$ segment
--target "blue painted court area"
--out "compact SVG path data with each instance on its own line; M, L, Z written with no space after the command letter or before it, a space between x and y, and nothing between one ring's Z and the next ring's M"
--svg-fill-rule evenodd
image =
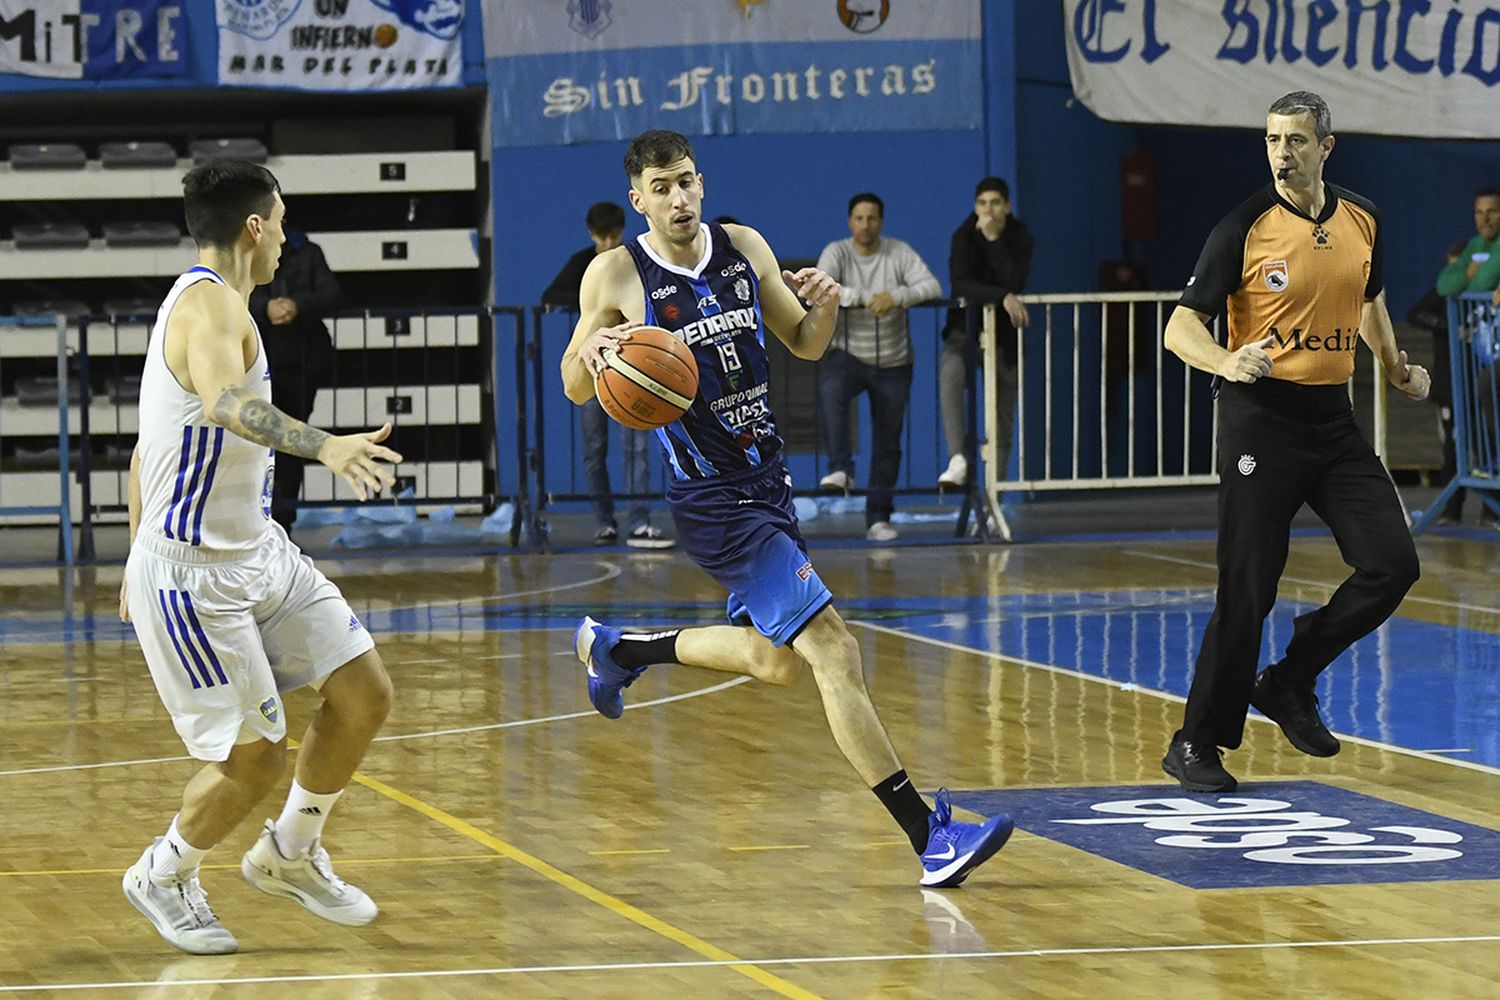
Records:
M1187 693L1200 636L1212 609L1213 593L1207 589L1134 590L1129 591L836 600L846 616L934 639L1183 696ZM1325 717L1333 731L1500 768L1500 633L1397 617L1357 644L1325 672L1318 687ZM572 628L583 613L604 613L611 624L640 626L723 622L722 602L613 603L609 606L478 601L388 610L357 608L374 634ZM0 643L133 641L133 633L112 616L0 617ZM1268 663L1291 635L1293 618L1313 606L1282 599L1266 622L1261 660Z
M1027 831L1195 889L1434 881L1500 878L1500 832L1312 781L1243 784L1236 793L1188 796L1162 785L970 791L952 794L953 802L985 815L1007 812Z

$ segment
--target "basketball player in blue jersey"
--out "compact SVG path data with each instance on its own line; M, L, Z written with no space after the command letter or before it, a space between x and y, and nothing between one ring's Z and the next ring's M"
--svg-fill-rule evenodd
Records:
M922 885L954 887L1004 845L1014 826L1003 814L978 825L954 820L945 791L930 810L903 769L865 688L859 645L832 605L832 596L812 565L796 521L781 440L769 404L764 333L769 328L799 359L816 360L824 353L833 333L839 298L839 284L817 268L783 272L764 237L748 226L705 224L701 219L703 184L688 139L671 131L653 130L632 141L625 158L631 204L649 223L646 235L596 257L582 279L579 323L561 363L567 397L580 404L592 398L605 353L629 339L631 327L645 323L669 329L693 350L701 378L697 395L682 419L656 432L673 477L667 498L684 552L729 591L728 625L629 633L584 617L575 636L578 656L587 667L590 700L601 714L618 719L624 709L623 692L650 664L683 664L755 676L766 683L790 685L807 667L818 687L834 739L852 766L904 830L923 864Z

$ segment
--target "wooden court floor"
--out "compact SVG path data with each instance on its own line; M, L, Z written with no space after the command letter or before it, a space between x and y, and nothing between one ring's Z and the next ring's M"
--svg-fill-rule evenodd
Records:
M580 613L620 623L718 621L724 595L680 555L604 554L322 561L372 629L398 688L397 707L330 822L325 839L342 874L367 889L383 912L368 928L340 928L248 887L236 869L259 824L259 812L207 859L203 884L243 951L221 958L183 956L166 945L120 896L120 875L169 818L194 764L185 759L131 638L113 617L120 567L83 571L69 582L54 568L0 571L0 993L117 997L1046 997L1492 997L1500 995L1500 848L1500 768L1475 758L1494 751L1500 622L1500 546L1485 540L1422 540L1425 575L1390 627L1369 640L1325 704L1352 738L1331 761L1302 757L1261 719L1227 761L1249 797L1265 782L1313 802L1366 802L1388 829L1462 829L1463 869L1408 865L1437 875L1368 882L1369 864L1265 865L1228 850L1160 848L1140 822L1067 826L1095 839L1080 847L1040 812L1059 789L1097 798L1181 797L1158 769L1214 578L1211 539L982 547L817 548L813 558L854 624L874 698L913 778L925 792L1030 795L1011 843L957 891L922 892L909 846L832 745L811 679L784 690L685 667L654 668L627 692L632 709L615 722L591 712L570 639ZM1319 603L1343 574L1330 540L1296 540L1281 598ZM1420 746L1401 721L1440 696L1473 746ZM1456 650L1452 667L1414 688L1416 672ZM1229 885L1187 885L1210 860ZM309 698L288 699L293 733L308 718ZM1452 845L1460 834L1440 831L1423 842ZM1250 884L1272 869L1283 884Z

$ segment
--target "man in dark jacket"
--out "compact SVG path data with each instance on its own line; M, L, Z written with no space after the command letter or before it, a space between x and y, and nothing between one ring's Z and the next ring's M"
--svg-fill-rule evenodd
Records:
M323 317L340 307L341 291L321 249L303 233L288 228L280 262L272 283L254 288L249 305L263 342L271 375L273 405L299 420L309 420L318 388L331 383L335 358L333 344ZM271 517L290 533L302 485L305 460L283 453L276 456Z
M600 202L590 206L585 219L592 245L573 254L541 295L542 305L577 311L583 275L596 256L622 244L626 218L623 207L611 202ZM596 399L592 399L578 408L583 442L585 476L594 499L597 525L593 540L596 545L612 545L619 540L607 463L610 420ZM653 449L653 433L620 427L626 493L643 494L649 490L649 457ZM672 548L676 543L650 522L650 509L644 501L634 501L628 513L629 525L625 541L627 546L648 549Z
M997 443L999 474L1003 477L1009 461L1017 396L1017 330L1028 323L1028 311L1018 297L1027 282L1034 246L1033 237L1024 223L1012 216L1007 182L999 177L987 177L977 184L974 209L952 235L949 262L951 295L972 304L998 303L998 337L1002 363L997 368L999 398L992 428ZM952 308L948 315L940 364L940 395L945 437L951 461L939 478L941 485L962 486L970 473L965 455L966 308Z

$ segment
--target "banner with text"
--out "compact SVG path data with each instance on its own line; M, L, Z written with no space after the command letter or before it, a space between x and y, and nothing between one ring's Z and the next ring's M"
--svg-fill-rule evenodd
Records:
M456 86L461 83L462 49L460 30L464 14L463 0L218 0L219 56L219 84L231 86L252 86L327 91L395 90Z
M0 0L0 73L61 79L109 79L139 77L176 77L186 74L184 0Z
M1064 0L1069 68L1075 94L1095 114L1110 121L1261 128L1267 107L1282 93L1312 89L1329 101L1336 131L1434 138L1500 138L1500 2L1481 0L1366 2L1357 0L1106 0Z
M980 128L982 111L980 4L970 0L632 0L490 0L484 5L487 66L494 112L493 141L496 146L535 146L628 138L650 128L668 128L692 135L752 133Z

